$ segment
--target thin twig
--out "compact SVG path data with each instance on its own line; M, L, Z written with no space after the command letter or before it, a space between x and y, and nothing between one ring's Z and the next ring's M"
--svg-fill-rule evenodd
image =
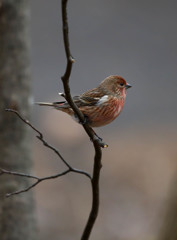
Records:
M21 190L16 191L11 193L7 193L6 196L6 197L10 197L10 196L19 194L25 192L29 191L29 190L37 185L41 182L46 180L53 179L60 177L67 174L68 173L72 171L70 169L66 170L61 173L45 177L41 178L28 174L20 173L18 172L8 171L4 169L0 168L0 175L6 174L9 175L13 175L22 177L31 178L36 180L36 182L32 184L28 187Z
M0 168L0 176L4 174L19 176L29 178L35 179L37 181L26 188L11 193L7 193L6 196L6 197L10 197L10 196L19 194L28 191L37 185L41 182L45 180L47 180L57 178L67 174L67 173L72 172L84 175L88 177L91 181L91 177L89 173L79 169L73 168L62 156L57 149L52 146L44 140L43 134L36 128L27 120L20 115L18 111L11 109L6 109L7 112L11 112L15 114L26 124L31 128L39 135L35 136L42 142L44 146L50 149L56 153L56 154L62 161L67 167L68 169L60 173L53 175L41 178L28 174L11 171Z
M62 156L57 149L52 146L44 140L43 134L30 123L29 120L27 120L20 115L18 111L11 109L5 109L5 111L11 112L15 114L26 124L36 132L39 134L36 137L42 142L44 146L50 149L56 153L56 154L68 168L71 172L75 172L87 176L90 180L91 178L90 174L82 170L77 169L72 167Z
M99 206L99 179L100 175L101 163L102 154L101 147L107 147L107 144L103 143L101 140L96 137L93 131L88 124L83 124L83 127L88 135L92 141L94 146L95 154L94 160L93 175L91 183L92 189L92 206L90 214L84 230L82 235L81 240L88 240L98 214ZM64 43L67 61L67 64L66 68L65 73L61 78L63 83L65 95L65 97L68 102L76 115L80 121L80 122L84 123L84 117L80 110L78 108L73 101L70 93L69 80L72 68L73 60L73 58L71 54L69 43L68 27L67 12L67 0L62 0L62 11L63 29L63 33Z
M28 174L21 173L12 171L9 171L2 168L0 168L0 175L1 175L5 174L18 176L30 178L38 180L39 178L35 176Z
M62 156L57 149L52 146L45 141L42 133L37 129L27 120L20 115L16 110L10 109L6 109L6 111L11 112L15 114L26 124L36 132L39 134L36 136L43 144L45 146L50 149L54 151L57 155L67 167L68 169L60 173L53 175L41 178L28 174L21 173L12 171L10 171L0 168L0 175L6 174L11 175L19 176L29 178L35 179L36 181L36 182L25 188L21 190L16 191L11 193L7 193L6 196L6 197L10 197L10 196L19 194L28 191L37 185L41 182L47 180L57 178L67 174L70 172L72 172L84 175L88 177L91 181L91 177L89 173L79 169L73 168Z

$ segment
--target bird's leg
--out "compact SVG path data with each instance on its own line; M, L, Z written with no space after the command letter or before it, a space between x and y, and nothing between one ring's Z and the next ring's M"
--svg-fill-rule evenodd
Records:
M109 146L107 144L103 142L103 139L99 137L93 129L91 129L94 134L94 140L97 140L99 144L102 148L106 148Z
M85 124L89 124L89 119L87 115L84 115L84 120L82 124L84 125Z
M106 148L109 146L101 140L103 140L103 139L97 135L95 131L91 128L92 131L94 135L93 141L96 140L98 140L99 144L102 148ZM83 125L85 124L89 124L90 122L90 121L87 115L84 115L84 121L80 121L76 115L74 113L74 116L77 121L78 122ZM90 139L91 141L93 140L91 139Z
M78 123L83 125L88 124L90 123L89 119L87 115L84 115L84 120L82 121L80 121L76 115L75 113L74 116L76 120Z
M92 129L92 131L97 138L101 141L104 140L102 138L98 136L96 132Z
M85 125L83 124L89 124L90 122L90 121L87 115L84 115L84 122L81 124ZM102 138L98 136L96 132L92 129L92 131L97 138L101 141L104 140Z

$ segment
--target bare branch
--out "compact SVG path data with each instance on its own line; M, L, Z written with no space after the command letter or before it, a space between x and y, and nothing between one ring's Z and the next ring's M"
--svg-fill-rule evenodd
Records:
M42 142L44 146L54 151L57 155L67 167L68 169L60 173L53 175L41 178L28 174L11 171L10 171L0 168L0 176L5 174L7 175L11 175L29 178L34 179L37 181L26 188L11 193L7 193L6 196L6 197L10 197L10 196L19 194L28 191L37 185L41 182L47 180L57 178L67 174L70 172L72 172L84 175L90 179L90 180L92 179L89 173L79 169L73 168L62 156L57 149L52 146L45 141L42 133L37 129L27 120L20 115L16 110L10 109L6 109L6 111L11 112L15 114L26 124L36 132L39 134L36 137Z
M90 174L82 170L77 169L72 167L62 156L57 149L52 146L44 140L43 134L30 123L29 120L27 120L20 115L18 111L11 109L6 109L6 111L11 112L15 114L26 124L31 127L34 131L38 133L38 135L36 137L42 142L44 146L50 149L56 153L56 154L68 168L71 172L73 172L85 175L86 176L90 179L91 179L91 178ZM26 174L25 175L27 178Z
M103 143L101 139L97 137L92 129L88 124L84 124L84 116L75 104L72 99L70 92L69 82L69 78L71 73L73 61L73 58L71 54L69 43L68 27L67 12L67 0L62 0L62 11L63 29L63 33L64 43L67 61L67 65L66 67L65 74L61 77L63 83L65 95L65 97L68 102L76 115L82 124L86 132L92 141L94 146L95 151L94 164L92 182L91 180L92 188L92 206L90 214L86 225L82 235L81 240L88 240L96 219L98 214L99 206L99 179L101 166L101 162L102 154L101 147L105 148L105 147L109 146L107 144Z
M90 175L88 173L81 171L83 170L73 169L69 169L57 174L48 176L46 177L41 178L28 174L21 173L12 171L10 171L0 168L0 175L6 174L7 175L11 175L23 177L34 179L37 181L26 188L11 193L7 193L6 196L6 197L10 197L10 196L19 194L25 192L29 191L31 189L37 185L41 182L46 180L53 179L60 177L69 173L72 172L83 174L90 178L91 179Z
M6 174L9 175L13 175L23 177L31 178L36 180L36 182L32 184L28 187L21 190L10 193L8 193L7 192L6 197L10 197L10 196L19 194L25 192L29 191L29 190L37 185L41 182L46 180L53 179L60 177L67 174L68 173L72 171L70 169L66 170L61 173L53 175L46 177L40 178L32 175L21 173L10 171L8 171L4 169L0 168L0 175Z
M31 174L27 174L11 171L9 171L2 168L0 168L0 175L1 175L5 174L18 176L30 178L38 180L38 177L30 175Z
M89 125L85 123L85 121L84 117L82 113L73 101L71 96L69 84L69 80L72 68L72 66L75 61L71 54L69 42L69 36L68 34L69 30L67 16L67 0L62 0L62 11L63 31L63 35L65 51L66 52L67 64L66 69L64 74L61 78L62 82L63 82L64 90L65 93L64 96L67 101L82 124L83 122L83 127L90 138L93 142L96 142L103 148L109 147L108 146L106 143L102 142L102 140L96 136L94 132Z

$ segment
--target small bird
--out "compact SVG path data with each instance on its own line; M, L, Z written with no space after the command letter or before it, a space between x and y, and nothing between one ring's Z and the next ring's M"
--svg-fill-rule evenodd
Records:
M90 127L100 127L108 124L118 117L121 112L123 108L126 96L126 90L132 86L126 82L123 78L119 76L111 75L103 80L98 87L92 89L85 92L79 96L74 96L73 99L74 102L83 114L86 122ZM77 117L71 108L67 101L62 101L60 102L55 102L51 103L39 102L35 103L41 106L49 106L53 107L58 110L62 111L68 114L74 118L78 122L79 122Z

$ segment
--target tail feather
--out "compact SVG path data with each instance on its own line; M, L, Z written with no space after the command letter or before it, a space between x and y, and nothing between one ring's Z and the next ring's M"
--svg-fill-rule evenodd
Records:
M66 103L66 101L62 101L58 102L53 102L53 105L62 105Z
M70 107L68 103L66 101L63 101L59 102L55 102L51 103L45 102L36 102L34 103L40 106L46 106L53 107L58 110L62 111L72 116L73 115L73 111Z
M48 106L53 107L57 109L60 109L64 107L63 105L67 102L63 101L60 101L62 102L55 102L51 103L45 102L36 102L35 104L42 106Z
M48 106L55 107L54 103L42 102L35 102L35 104L42 106Z

